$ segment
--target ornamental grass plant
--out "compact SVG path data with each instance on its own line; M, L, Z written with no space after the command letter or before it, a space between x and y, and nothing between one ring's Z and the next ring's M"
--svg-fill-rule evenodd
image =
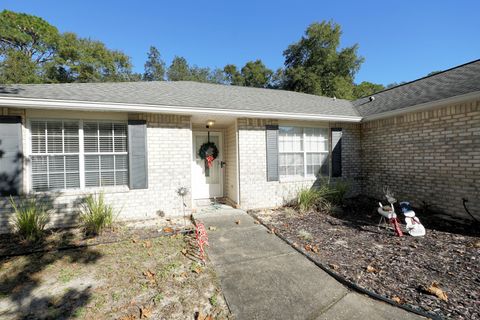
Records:
M18 234L21 239L31 243L39 241L43 236L45 227L48 221L49 213L46 205L42 202L35 198L20 198L18 203L10 196L9 200L14 212L12 223L16 234Z
M109 228L113 225L114 219L116 214L112 206L106 203L105 201L103 192L96 194L91 194L85 197L81 210L80 219L83 225L86 235L97 235L101 233L104 229Z

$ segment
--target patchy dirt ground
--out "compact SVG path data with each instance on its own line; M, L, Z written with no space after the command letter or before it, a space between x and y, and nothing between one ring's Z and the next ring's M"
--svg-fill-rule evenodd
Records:
M145 239L162 236L169 235L180 230L193 228L189 219L178 218L174 219L161 219L133 222L116 222L114 228L105 230L99 235L91 237L85 236L84 231L81 227L68 228L62 229L52 229L46 230L43 239L35 243L28 243L20 239L18 235L14 234L0 234L0 258L7 256L20 255L36 252L42 252L88 245L92 245L122 241L128 239Z
M462 228L457 225L448 227L438 221L432 222L416 213L427 229L427 235L421 239L407 235L401 238L395 236L392 230L377 229L379 217L374 206L351 201L341 213L337 213L336 217L316 212L301 214L291 208L285 208L250 212L277 233L285 237L316 260L351 281L362 287L394 300L400 303L418 307L446 318L465 319L480 319L480 236L471 228L464 229L468 235L437 230L449 229L459 233ZM435 282L442 293L446 293L446 301L426 291Z
M196 251L192 236L176 235L145 240L130 239L122 242L43 253L0 259L0 319L122 319L126 320L146 318L157 319L193 319L211 316L217 319L229 319L230 315L214 272L209 266L203 266L197 262Z

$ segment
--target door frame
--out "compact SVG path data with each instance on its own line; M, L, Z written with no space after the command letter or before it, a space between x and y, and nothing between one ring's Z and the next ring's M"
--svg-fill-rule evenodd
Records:
M196 136L205 136L209 133L207 132L210 131L210 134L214 134L219 137L219 146L217 146L218 150L219 150L219 154L216 160L222 162L224 157L224 134L223 130L201 130L197 129L192 129L192 145L191 149L192 151L192 155L190 160L191 166L191 171L192 199L194 207L195 205L195 200L209 199L213 199L213 197L205 198L198 198L194 197L194 192L195 184L194 180L193 167L196 157L197 152L196 148L195 143ZM220 195L215 198L223 198L225 195L224 185L224 181L225 177L223 168L220 167L219 175Z

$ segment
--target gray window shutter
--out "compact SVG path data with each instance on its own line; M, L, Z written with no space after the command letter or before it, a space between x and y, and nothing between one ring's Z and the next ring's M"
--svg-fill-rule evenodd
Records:
M267 172L267 181L279 181L278 164L278 157L279 159L278 150L278 129L279 131L278 125L266 125L266 150Z
M341 177L342 175L342 129L340 128L332 128L331 130L332 142L332 177Z
M22 141L22 132L21 117L11 116L0 116L0 196L17 195L21 192L23 164Z
M128 148L129 158L129 183L130 189L148 189L148 168L147 145L147 130L146 121L142 120L128 120Z

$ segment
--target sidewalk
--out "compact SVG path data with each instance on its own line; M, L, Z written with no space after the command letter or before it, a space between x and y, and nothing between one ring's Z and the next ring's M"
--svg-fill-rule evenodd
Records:
M306 258L261 225L255 224L253 219L243 211L222 206L214 210L201 210L194 218L203 222L207 228L210 246L208 250L209 257L220 278L222 288L229 306L236 319L405 319L424 319L404 310L350 291ZM217 230L209 230L210 225Z

